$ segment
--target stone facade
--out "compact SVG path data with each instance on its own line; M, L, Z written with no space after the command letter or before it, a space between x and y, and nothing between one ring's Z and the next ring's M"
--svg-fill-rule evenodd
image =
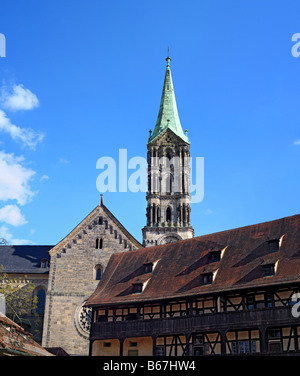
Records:
M47 347L61 347L71 355L88 355L89 349L89 312L81 308L83 304L96 288L111 255L116 252L126 252L143 246L132 237L103 204L102 199L100 204L65 238L50 251L51 258L48 288L46 302L42 346Z

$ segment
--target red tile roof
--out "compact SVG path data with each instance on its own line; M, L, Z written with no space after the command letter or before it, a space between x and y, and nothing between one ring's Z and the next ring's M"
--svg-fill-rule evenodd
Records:
M24 330L24 329L6 316L0 311L0 353L5 355L5 353L8 355L20 355L43 356L54 356L49 352L45 350L45 349L32 339L32 335Z
M296 215L277 220L197 237L169 244L136 250L112 255L102 279L96 290L88 300L87 305L104 305L177 298L202 294L246 288L295 282L300 282L299 276L300 270L300 215ZM275 276L263 277L262 266L268 264L277 262ZM212 285L203 285L202 273L214 273L214 279ZM268 241L280 239L280 250L270 253ZM216 262L210 262L210 252L224 250L221 260ZM144 273L144 263L158 261L151 273ZM133 293L133 284L139 282L145 284L142 293Z

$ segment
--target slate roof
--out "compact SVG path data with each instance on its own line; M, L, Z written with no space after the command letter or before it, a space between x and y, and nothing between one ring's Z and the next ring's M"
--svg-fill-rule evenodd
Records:
M48 252L54 246L48 245L0 245L0 265L3 265L4 269L4 272L9 273L42 274L49 273L49 265L45 268L41 268L41 260L46 259L50 261L50 256Z
M295 215L277 220L234 229L184 240L174 243L141 249L112 255L105 271L103 277L96 290L88 300L86 305L94 306L169 299L229 291L248 288L256 288L261 286L300 282L299 276L300 270L300 215ZM263 265L276 263L276 272L274 276L263 277ZM204 273L214 273L214 279L211 285L203 285L203 277ZM223 251L221 261L210 262L210 252ZM276 239L280 239L280 247L278 251L270 252L269 242ZM144 263L157 262L152 273L145 273ZM144 290L140 293L133 293L133 286L137 283L144 283Z

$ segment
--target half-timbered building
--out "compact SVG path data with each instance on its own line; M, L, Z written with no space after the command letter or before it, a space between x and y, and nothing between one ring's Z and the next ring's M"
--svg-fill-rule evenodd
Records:
M266 354L300 354L300 320L297 300L300 284L300 214L281 219L171 243L112 255L102 280L86 304L92 308L92 319L90 335L90 355L193 355Z

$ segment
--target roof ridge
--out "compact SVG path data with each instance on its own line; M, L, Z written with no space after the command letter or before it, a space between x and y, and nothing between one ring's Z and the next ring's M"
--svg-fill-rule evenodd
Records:
M197 236L192 239L194 239L202 237L204 237L222 233L229 232L246 228L253 227L260 225L266 224L274 222L281 221L285 219L290 219L294 217L299 217L300 220L300 214L295 214L297 215L288 216L273 220L261 222L249 225L242 226L226 230L219 231L207 234ZM191 239L187 239L185 240L189 240ZM185 241L184 239L183 241Z

